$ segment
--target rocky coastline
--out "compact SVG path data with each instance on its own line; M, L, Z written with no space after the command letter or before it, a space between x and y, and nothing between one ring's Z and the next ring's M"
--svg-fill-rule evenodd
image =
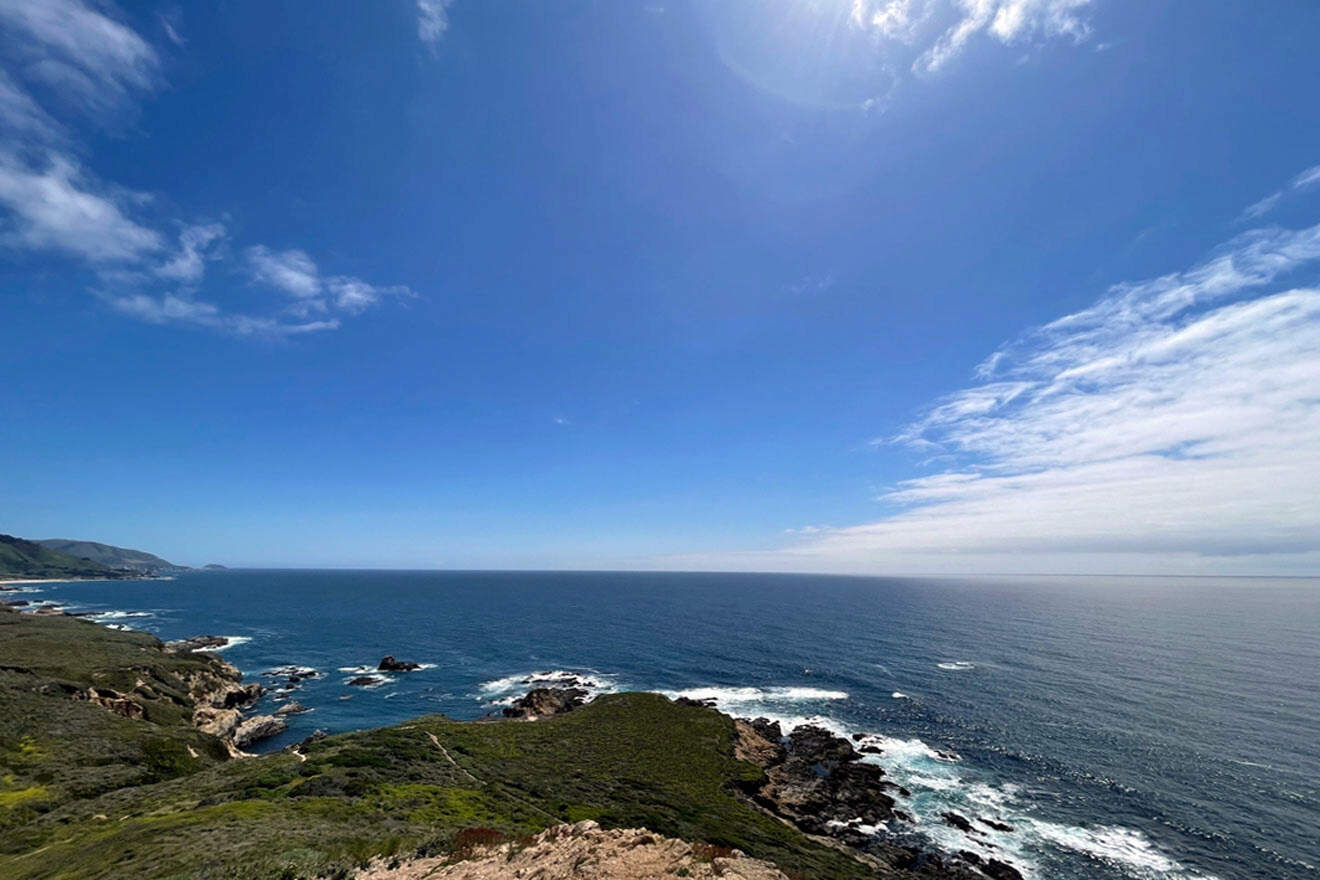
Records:
M862 760L867 756L884 754L878 747L866 745L859 750L851 741L817 725L800 725L786 733L778 722L763 718L734 718L734 756L763 770L763 776L745 781L742 792L757 806L813 837L826 839L857 852L882 858L884 863L955 880L1024 880L1020 871L1006 860L982 857L968 850L950 854L906 842L903 836L885 832L893 823L914 823L913 817L901 808L898 799L910 797L910 791L887 779L881 763ZM503 710L503 718L524 721L537 721L569 713L586 704L590 693L577 687L535 687ZM941 820L970 836L979 833L970 820L956 813L944 813ZM980 823L994 830L1012 832L1011 825L982 817ZM677 702L716 711L713 703L680 697Z
M1022 880L1021 871L1007 860L987 855L986 829L1011 834L1011 825L991 817L945 813L938 819L980 845L953 852L939 852L919 840L915 817L903 806L910 793L886 777L883 749L859 736L853 741L810 723L787 730L767 718L732 718L708 702L638 693L594 697L586 682L560 677L553 681L528 678L526 692L479 725L554 731L550 738L589 736L608 742L614 728L640 723L630 715L660 712L667 724L678 720L665 713L690 713L693 720L722 731L729 759L738 767L725 786L726 795L823 845L848 854L879 877L923 877L962 880ZM205 635L162 644L144 633L99 627L79 632L103 632L128 641L118 649L155 652L173 673L127 678L138 661L131 661L113 682L93 669L88 684L65 695L117 716L148 725L161 722L162 702L184 711L181 720L209 742L182 746L190 762L205 761L207 750L220 749L217 758L262 763L279 756L305 763L327 741L323 733L261 758L246 749L288 729L288 718L311 709L289 698L298 681L319 675L308 667L284 666L263 673L269 685L245 680L241 671L215 653L230 643L225 637ZM425 734L464 784L484 785L435 735ZM386 655L374 670L392 676L421 668L420 664ZM352 792L352 783L317 779L301 787L307 791ZM7 609L15 619L73 619L71 615L38 615ZM264 698L284 701L272 713L252 713ZM353 763L367 759L366 767L387 766L365 756L351 751ZM400 735L425 718L399 727ZM615 707L600 713L601 701ZM430 774L435 770L418 768L412 773ZM574 716L581 714L586 731Z

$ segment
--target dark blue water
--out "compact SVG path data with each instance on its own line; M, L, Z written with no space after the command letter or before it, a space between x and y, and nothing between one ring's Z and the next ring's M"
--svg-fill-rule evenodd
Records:
M224 654L251 677L285 663L320 671L291 695L315 711L293 718L293 728L273 748L319 729L339 731L397 722L430 711L466 719L495 711L529 673L565 670L590 674L598 690L647 689L714 697L732 714L817 719L842 732L867 734L886 750L879 762L914 794L907 807L930 842L964 850L981 846L938 820L943 809L1008 821L1015 829L981 838L1037 878L1315 878L1320 855L1320 580L1043 578L944 580L705 574L246 571L182 575L175 580L51 585L38 597L81 607L149 613L143 617L102 619L152 630L166 639L207 632L247 638ZM373 667L385 653L434 665L366 688L347 686L356 666Z

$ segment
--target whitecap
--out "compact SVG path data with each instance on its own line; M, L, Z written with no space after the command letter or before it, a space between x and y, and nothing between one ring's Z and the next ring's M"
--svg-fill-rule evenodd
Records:
M1191 873L1181 864L1161 851L1139 830L1117 826L1098 826L1092 827L1070 826L1028 818L1026 827L1037 836L1058 846L1076 851L1124 869L1138 877L1161 877L1182 880L1214 880L1210 876Z
M227 640L224 645L202 647L193 649L197 651L210 652L221 652L242 644L248 643L252 641L251 637L245 636L221 636Z
M700 701L713 700L717 706L734 708L819 701L845 700L849 697L848 692L807 687L771 687L767 688L745 687L705 687L661 692L673 699L684 698Z
M538 687L577 687L587 691L591 700L600 694L617 692L619 688L616 676L592 671L575 672L570 670L556 669L555 670L526 672L507 676L479 683L476 698L492 706L508 705L531 689Z
M907 695L899 691L894 691L891 695L891 699L911 699Z
M133 611L109 610L92 613L88 615L89 618L98 621L116 620L132 618L154 617L153 613L145 611Z
M949 671L967 671L975 668L975 664L968 661L949 661L947 662L941 662L937 664L938 668Z

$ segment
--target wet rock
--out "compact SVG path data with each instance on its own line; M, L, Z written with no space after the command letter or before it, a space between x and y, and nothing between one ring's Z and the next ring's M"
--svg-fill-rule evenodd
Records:
M1014 827L1006 823L982 817L978 817L980 822L991 829L1003 832L1010 832L1014 831Z
M297 701L290 701L279 707L274 714L277 716L285 716L305 713L312 710Z
M940 814L942 819L949 825L969 834L973 833L973 829L969 820L965 817L955 812L944 812Z
M859 748L859 752L863 754L868 754L879 755L883 754L883 750L879 747L872 745L865 745Z
M981 857L977 854L969 851L959 851L958 856L969 863L975 865L980 865L982 861Z
M982 871L993 880L1023 880L1023 876L1015 867L1008 863L1000 860L991 858L982 867Z
M378 671L398 672L405 672L415 670L420 668L420 664L410 661L402 661L398 660L392 655L386 655L379 663L377 667Z
M584 704L589 695L587 691L580 688L535 688L503 710L504 717L528 720L533 720L566 713Z
M348 683L349 686L363 687L376 685L382 683L382 679L377 676L361 676L351 679Z

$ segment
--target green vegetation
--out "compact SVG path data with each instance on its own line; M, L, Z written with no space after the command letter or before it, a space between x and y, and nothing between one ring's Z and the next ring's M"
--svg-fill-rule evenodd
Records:
M81 558L46 547L39 543L7 535L0 534L0 578L45 578L122 577L126 573L88 558Z
M89 559L96 563L110 568L131 570L146 574L152 574L186 570L186 567L176 565L158 556L143 551L117 547L97 542L62 539L43 539L35 542L49 549L75 557Z
M307 741L298 751L225 761L220 743L190 728L180 679L216 660L211 656L167 654L150 635L107 630L79 620L0 612L0 869L0 878L279 878L344 876L373 856L427 854L462 848L464 831L476 828L515 836L590 817L607 827L637 827L722 847L736 847L802 876L828 878L875 877L874 870L759 811L740 795L741 787L760 779L761 770L732 757L733 722L715 711L640 693L606 696L575 712L538 722L459 722L431 715L398 726ZM134 692L146 708L146 718L133 720L70 696L90 684Z

